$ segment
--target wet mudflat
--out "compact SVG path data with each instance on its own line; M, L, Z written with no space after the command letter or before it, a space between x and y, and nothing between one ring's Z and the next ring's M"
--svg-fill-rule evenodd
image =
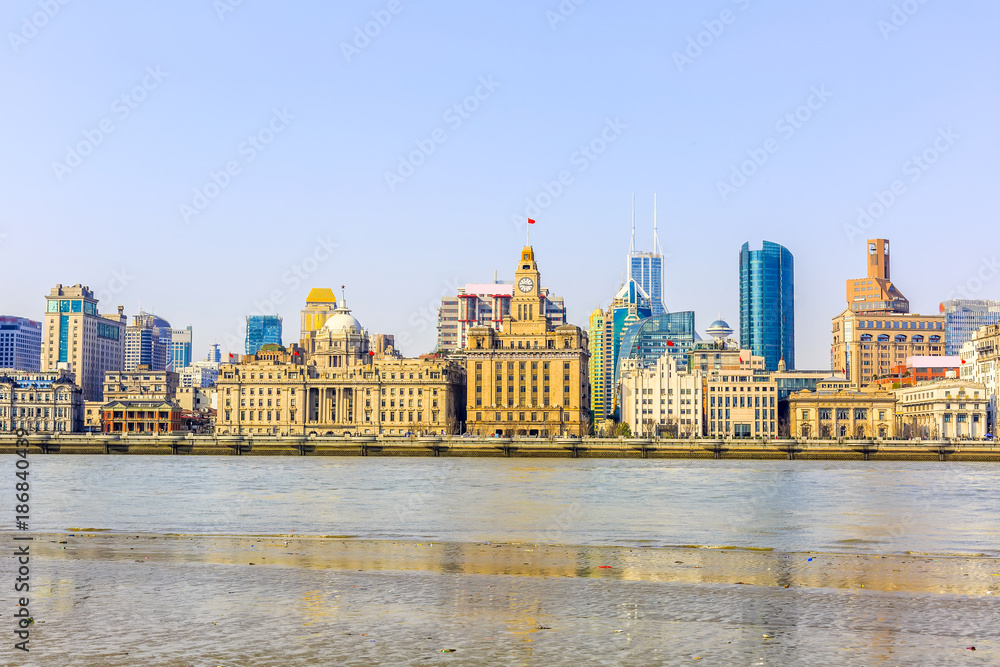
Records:
M360 540L279 535L243 537L66 532L34 535L35 625L31 665L505 664L857 664L992 664L999 661L1000 562L995 558L838 554L687 548L552 546L523 543L444 543Z

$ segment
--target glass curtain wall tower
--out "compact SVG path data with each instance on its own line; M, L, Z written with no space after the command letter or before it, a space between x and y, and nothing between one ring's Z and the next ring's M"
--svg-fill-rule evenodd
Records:
M245 352L248 355L256 354L263 345L270 344L282 345L282 318L278 316L270 316L254 315L247 317L247 326Z
M794 329L794 266L792 254L783 246L764 240L761 250L750 250L748 242L743 245L740 252L740 340L742 348L751 350L753 354L764 357L766 370L777 370L779 361L784 360L786 368L790 370L795 368Z

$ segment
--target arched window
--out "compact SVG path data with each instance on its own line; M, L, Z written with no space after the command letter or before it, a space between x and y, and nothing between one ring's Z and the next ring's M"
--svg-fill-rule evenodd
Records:
M942 338L938 335L933 335L929 337L929 342L932 343L940 343L941 339Z
M862 342L871 342L872 340L872 335L870 334L862 334L860 338L861 343Z
M882 334L878 336L877 341L880 342L889 342L889 335L887 334Z
M916 343L923 343L924 341L924 336L919 334L917 334L913 336L912 335L911 342Z
M905 334L897 334L894 339L896 343L905 343L907 339Z

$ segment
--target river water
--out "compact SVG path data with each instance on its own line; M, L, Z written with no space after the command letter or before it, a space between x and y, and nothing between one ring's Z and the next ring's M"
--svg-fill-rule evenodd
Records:
M571 545L716 546L799 551L1000 555L1000 467L990 463L649 460L245 457L147 457L33 456L33 530L53 531L85 527L124 532L334 535L370 539L466 541L519 541Z
M38 456L31 465L31 559L32 651L27 656L0 645L0 664L126 667L132 665L548 665L800 665L1000 664L1000 467L984 463L631 460ZM17 569L10 547L1 560L4 574ZM13 457L3 456L0 465L13 481ZM0 608L14 609L9 593L1 593ZM2 492L4 513L10 516L9 493Z

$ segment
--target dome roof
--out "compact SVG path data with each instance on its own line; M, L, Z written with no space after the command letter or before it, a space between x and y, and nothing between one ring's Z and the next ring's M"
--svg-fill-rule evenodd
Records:
M733 330L727 322L721 319L718 319L711 324L705 331L710 335L717 338L722 337L727 337L733 334Z
M350 310L345 305L336 309L331 317L324 324L323 329L334 332L340 332L345 330L360 333L362 329L360 322L350 314Z

